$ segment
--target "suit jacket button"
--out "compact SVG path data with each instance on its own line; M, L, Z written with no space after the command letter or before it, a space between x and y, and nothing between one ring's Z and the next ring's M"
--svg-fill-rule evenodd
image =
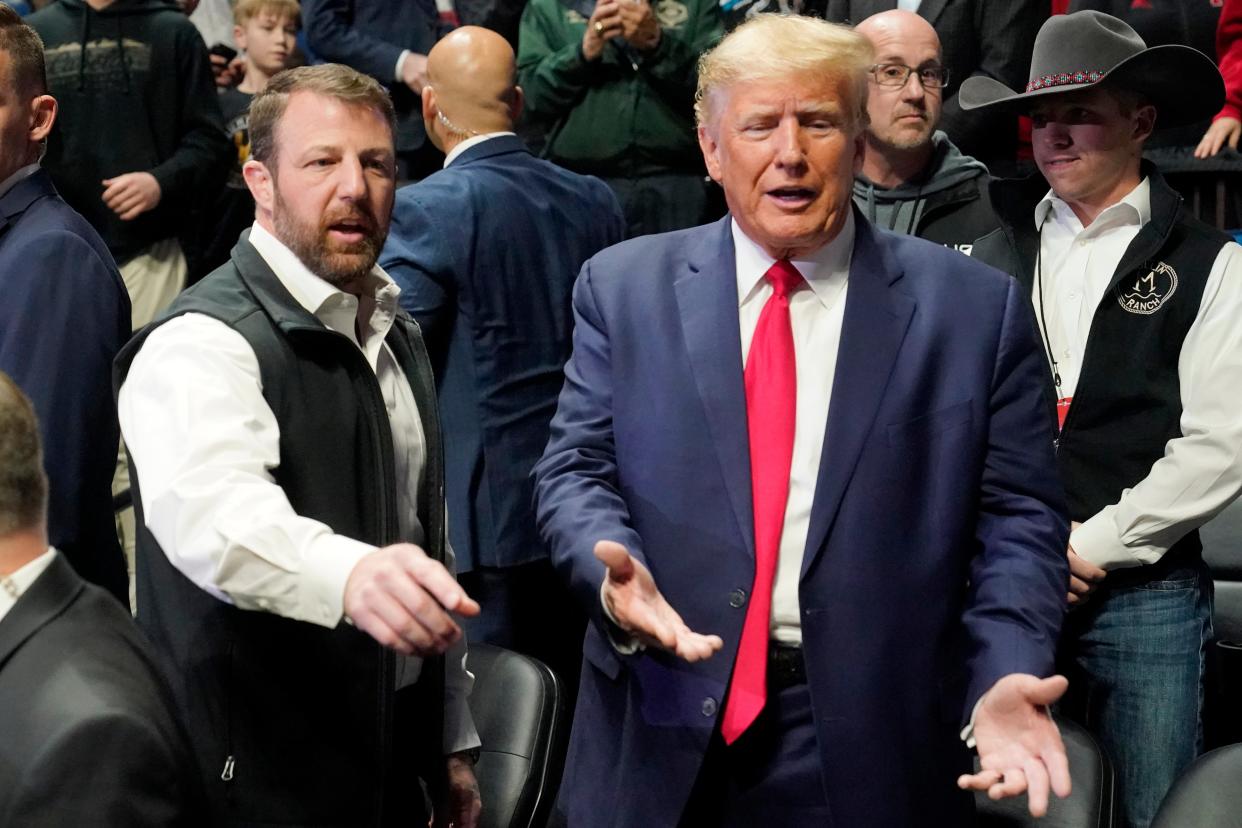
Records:
M746 603L746 594L744 590L740 589L736 589L729 593L729 605L734 608L740 608Z
M716 714L718 705L716 699L709 697L704 699L701 705L701 714L706 717L711 717Z

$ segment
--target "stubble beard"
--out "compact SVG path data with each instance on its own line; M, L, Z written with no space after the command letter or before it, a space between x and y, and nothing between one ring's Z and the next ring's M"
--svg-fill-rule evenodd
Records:
M354 210L336 210L322 216L317 226L299 221L289 209L277 189L273 214L273 222L277 238L286 245L313 274L339 289L352 285L370 273L379 257L386 232L365 205L359 203ZM356 242L342 243L334 241L329 234L330 225L347 220L362 224L364 237Z
M907 128L892 127L885 136L879 137L878 143L889 149L903 152L917 149L930 144L936 128L929 120L925 120L921 129L916 132L912 132Z

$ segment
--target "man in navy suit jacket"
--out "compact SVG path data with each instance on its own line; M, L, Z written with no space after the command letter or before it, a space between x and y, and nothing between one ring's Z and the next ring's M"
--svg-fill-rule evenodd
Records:
M1028 793L1031 813L1043 814L1050 790L1065 797L1070 785L1063 745L1046 708L1067 686L1051 673L1067 578L1064 518L1042 381L1043 366L1026 300L1011 278L936 245L875 230L850 208L850 191L863 151L866 72L875 60L866 39L843 27L807 18L760 15L728 36L700 63L699 138L710 173L724 188L732 216L714 225L622 243L587 261L575 287L575 342L547 451L536 468L538 520L557 567L591 617L570 748L558 807L571 826L809 825L860 828L970 825L973 787L997 797ZM977 747L982 769L973 775L964 735Z
M580 665L583 621L567 599L535 529L530 474L544 447L571 345L573 281L585 259L623 238L624 220L613 192L600 179L574 174L533 156L511 130L522 106L512 48L497 32L464 26L434 46L427 62L431 83L424 92L424 118L430 139L449 155L446 169L398 192L381 264L401 286L401 303L422 325L437 378L446 451L446 492L450 533L463 586L482 604L482 614L466 623L468 637L535 655L574 682Z
M389 89L398 118L394 146L405 167L403 174L418 180L431 172L441 157L427 143L420 112L419 96L426 79L426 63L429 49L453 27L440 18L434 0L302 0L302 13L308 45L318 59L345 64L377 79Z
M94 229L61 199L38 159L56 117L56 101L47 93L42 45L37 35L10 9L0 6L0 296L0 366L32 400L39 417L50 484L49 538L85 579L97 583L128 605L128 574L113 520L111 485L119 433L111 389L111 362L130 334L130 301L110 253Z

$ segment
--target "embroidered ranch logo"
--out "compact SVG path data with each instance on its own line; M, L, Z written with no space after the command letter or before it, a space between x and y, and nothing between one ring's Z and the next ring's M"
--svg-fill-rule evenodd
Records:
M1177 289L1178 279L1176 271L1169 265L1161 261L1145 275L1135 278L1133 282L1122 282L1117 288L1119 302L1125 310L1135 314L1150 315L1164 305Z

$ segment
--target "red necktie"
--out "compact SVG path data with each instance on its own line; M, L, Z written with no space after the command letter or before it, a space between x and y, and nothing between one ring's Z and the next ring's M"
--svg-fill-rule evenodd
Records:
M730 745L751 725L764 706L772 592L787 501L796 419L796 365L789 311L789 294L804 282L801 276L788 260L779 260L764 274L774 291L764 306L754 332L744 373L752 482L755 553L755 576L721 725L722 737Z

